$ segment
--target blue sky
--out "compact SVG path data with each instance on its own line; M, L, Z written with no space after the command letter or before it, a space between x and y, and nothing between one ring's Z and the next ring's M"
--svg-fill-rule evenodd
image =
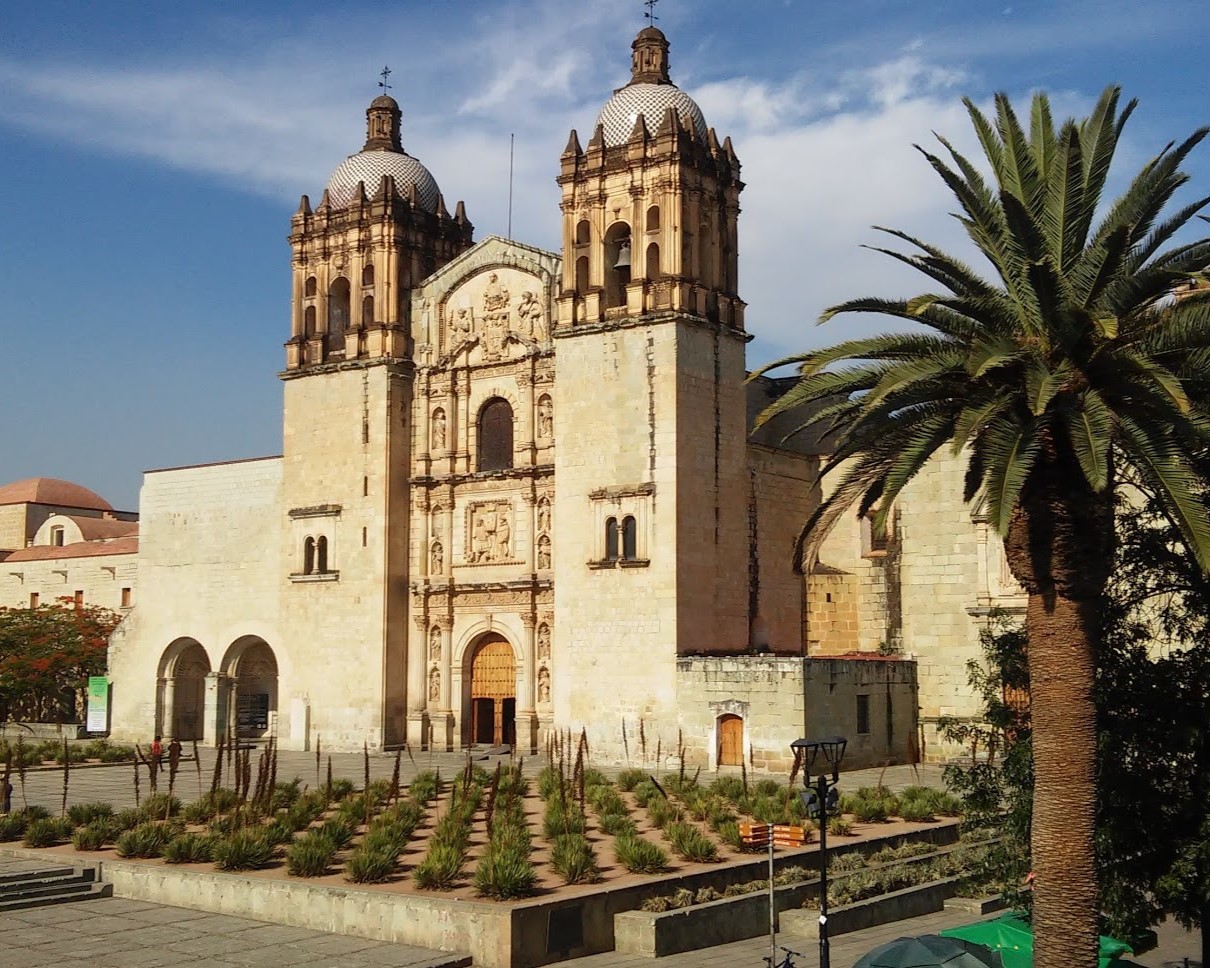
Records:
M253 2L40 2L7 9L0 39L0 172L6 195L0 259L6 270L0 322L6 417L0 427L0 481L32 476L64 477L93 488L121 507L135 508L142 469L279 453L282 347L289 330L288 220L303 192L318 200L328 173L363 141L364 109L385 63L404 112L404 146L429 166L450 204L464 198L478 237L506 231L509 134L517 135L514 237L556 247L560 225L554 176L569 127L590 133L599 106L628 78L629 42L644 20L638 0L514 0L378 3ZM858 246L875 240L870 224L889 224L948 245L960 245L945 192L912 147L939 132L972 147L961 96L985 103L999 89L1023 101L1034 88L1047 89L1061 113L1081 113L1110 82L1141 101L1120 154L1120 172L1136 168L1165 143L1209 122L1201 32L1205 0L989 3L969 0L745 0L661 0L660 25L670 37L673 80L698 99L710 124L734 139L747 182L741 219L741 294L749 301L750 364L850 334L862 322L811 325L823 306L857 294L919 292L923 282ZM1210 195L1210 148L1188 165L1196 191Z

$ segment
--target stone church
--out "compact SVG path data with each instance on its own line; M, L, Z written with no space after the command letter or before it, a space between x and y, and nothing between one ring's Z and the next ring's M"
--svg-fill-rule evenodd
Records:
M744 307L738 276L741 166L729 138L720 140L696 103L670 81L668 40L652 26L634 39L631 81L608 98L585 145L573 130L559 161L561 253L490 235L478 243L462 202L451 213L433 175L403 147L400 106L387 95L369 104L365 146L337 166L315 206L304 196L291 222L291 328L285 346L282 456L146 472L137 523L137 594L111 644L112 735L140 739L154 732L212 743L224 736L277 736L282 747L450 749L501 746L536 752L552 730L586 731L596 757L621 762L685 747L687 763L783 769L802 731L849 733L852 766L927 755L937 714L974 711L961 666L976 651L980 618L1018 593L1008 586L991 591L1001 553L985 527L946 490L957 466L934 466L905 494L890 534L872 535L866 521L836 532L810 578L797 574L788 551L815 498L811 485L825 451L820 441L783 440L784 426L749 434L755 415L789 385L784 381L746 381ZM97 568L96 548L79 550L80 567Z

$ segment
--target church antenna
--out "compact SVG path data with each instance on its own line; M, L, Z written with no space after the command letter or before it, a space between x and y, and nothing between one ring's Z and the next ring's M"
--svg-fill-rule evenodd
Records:
M652 25L659 19L655 12L655 8L659 0L644 0L644 4L647 8L647 11L644 16Z
M511 241L512 235L511 229L512 221L513 197L514 154L515 134L510 133L510 155L509 178L507 236Z
M388 66L385 66L380 73L381 80L378 82L378 86L383 89L384 95L393 86L387 83L387 81L392 72Z

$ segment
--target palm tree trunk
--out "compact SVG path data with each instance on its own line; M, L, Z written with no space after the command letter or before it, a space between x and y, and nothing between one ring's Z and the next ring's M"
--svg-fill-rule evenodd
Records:
M1035 876L1033 911L1035 968L1095 968L1098 949L1098 900L1094 845L1096 809L1096 711L1093 687L1095 676L1094 646L1097 624L1095 603L1050 595L1029 594L1027 614L1032 736L1035 779L1032 822L1032 854Z

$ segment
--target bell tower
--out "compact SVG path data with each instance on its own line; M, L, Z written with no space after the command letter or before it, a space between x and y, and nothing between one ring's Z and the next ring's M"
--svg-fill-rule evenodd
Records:
M668 41L660 29L648 25L632 43L632 79L605 103L586 147L573 130L561 159L563 262L555 340L558 371L556 481L560 541L556 565L556 626L559 630L555 720L568 727L599 722L599 686L607 664L611 699L619 696L624 718L675 722L677 656L705 652L736 652L747 647L747 480L743 304L737 290L740 165L729 139L720 142L696 103L670 80ZM620 733L591 737L598 749L619 746ZM609 656L599 654L601 641L610 641Z
M385 94L369 104L365 145L336 168L314 210L305 195L291 223L292 283L291 335L285 346L282 488L283 511L279 609L286 656L311 654L316 660L292 671L300 693L287 698L295 724L312 697L340 695L342 702L315 702L309 728L334 746L404 742L406 735L406 673L409 494L414 369L408 319L412 291L426 277L471 246L473 228L460 201L452 217L430 171L402 148L400 106Z

